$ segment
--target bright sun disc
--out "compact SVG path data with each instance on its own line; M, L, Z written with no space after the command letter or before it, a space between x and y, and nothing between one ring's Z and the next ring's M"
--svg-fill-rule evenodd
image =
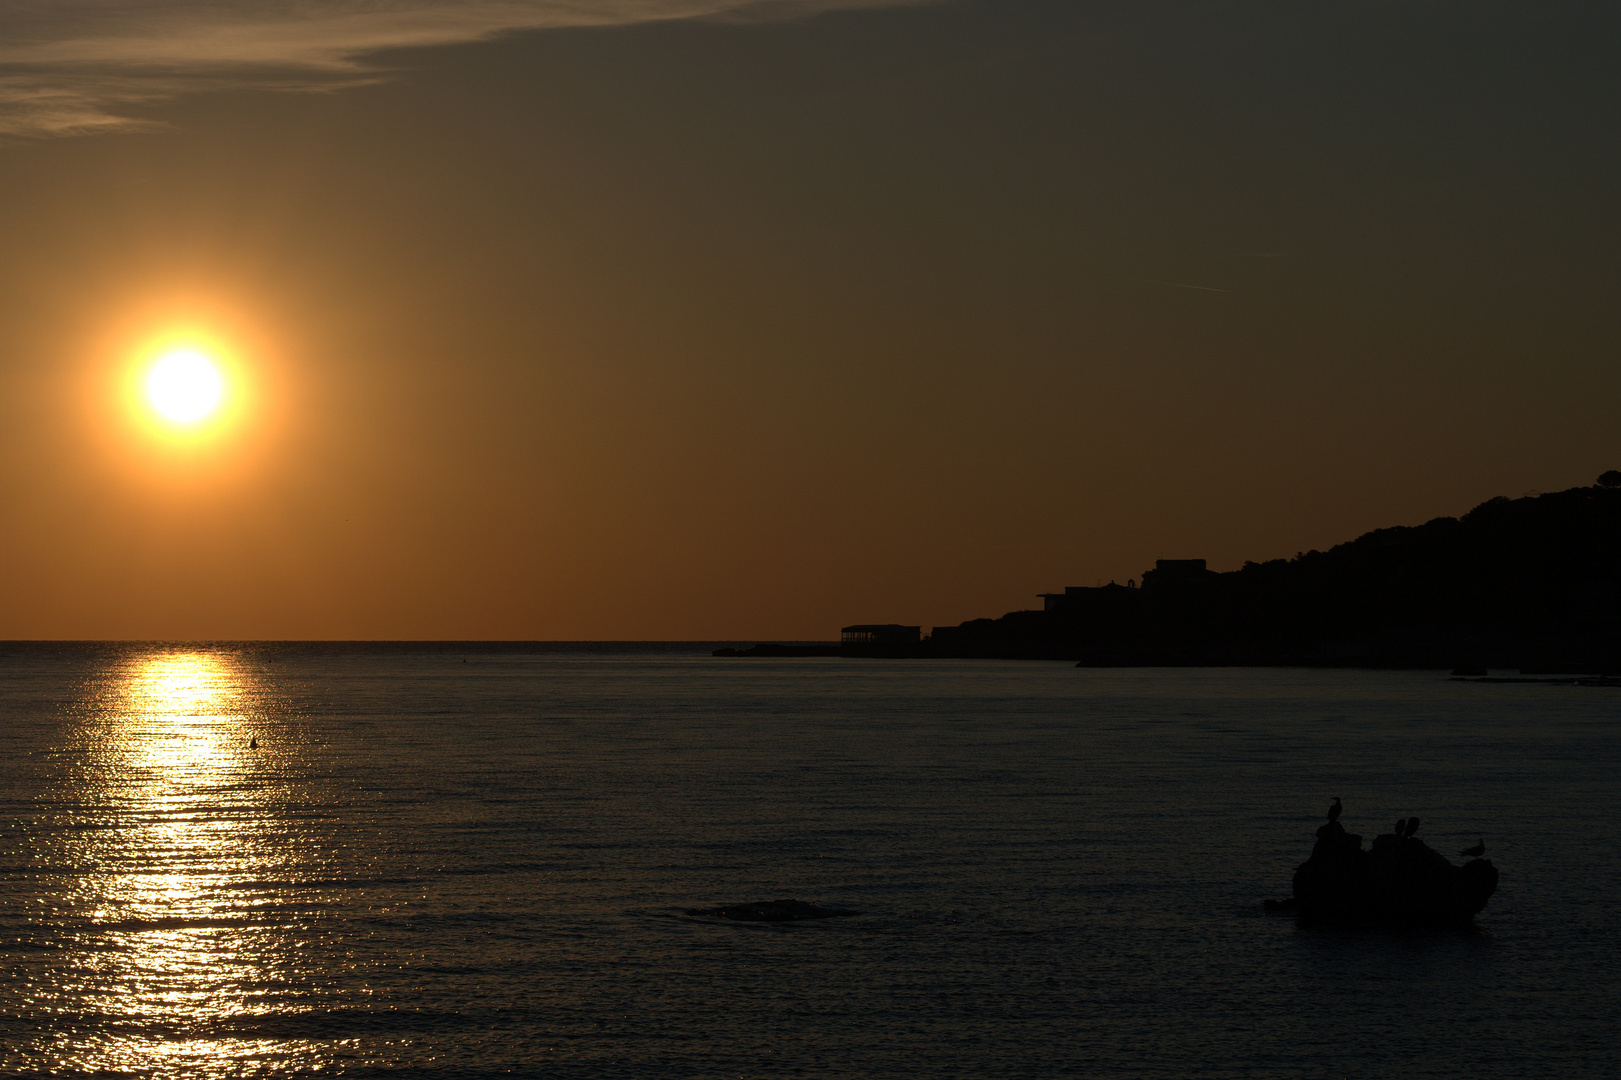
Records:
M223 389L221 377L212 363L200 353L185 351L172 353L162 358L151 370L146 383L148 396L155 409L163 416L172 421L185 423L199 420L211 413L219 403Z

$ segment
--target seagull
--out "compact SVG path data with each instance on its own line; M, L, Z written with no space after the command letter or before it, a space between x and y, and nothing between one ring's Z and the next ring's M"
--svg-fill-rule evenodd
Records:
M1330 822L1337 820L1343 810L1340 797L1335 797L1332 804L1328 810L1327 817Z
M1460 850L1458 854L1464 856L1474 858L1478 858L1484 855L1486 849L1482 839L1477 845L1466 849Z
M1416 816L1409 819L1405 830L1403 834L1406 837L1411 838L1420 826L1420 819Z
M1397 821L1393 829L1394 835L1401 837L1405 832L1408 821L1408 819L1404 818Z

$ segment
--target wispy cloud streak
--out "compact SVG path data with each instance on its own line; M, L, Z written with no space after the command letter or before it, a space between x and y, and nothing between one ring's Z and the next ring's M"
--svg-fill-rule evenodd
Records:
M314 90L373 80L378 73L366 59L384 50L474 42L521 31L571 27L596 27L699 18L791 19L830 10L892 6L929 0L321 0L0 0L0 135L40 137L138 130L154 124L124 115L126 109L204 90L257 85Z

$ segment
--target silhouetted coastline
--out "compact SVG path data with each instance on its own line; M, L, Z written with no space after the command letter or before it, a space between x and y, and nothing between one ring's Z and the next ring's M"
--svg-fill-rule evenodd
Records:
M818 655L1065 660L1084 666L1298 666L1449 669L1462 676L1507 669L1526 675L1605 675L1621 669L1621 472L1611 470L1596 485L1514 499L1498 496L1457 518L1440 517L1418 526L1379 529L1323 552L1315 550L1222 573L1209 571L1202 560L1162 560L1137 582L1043 594L1045 608L976 619L916 637L917 628L889 624L848 627L842 644L800 653L782 645L730 651L729 655ZM852 642L854 630L882 632ZM1615 680L1585 680L1606 687Z

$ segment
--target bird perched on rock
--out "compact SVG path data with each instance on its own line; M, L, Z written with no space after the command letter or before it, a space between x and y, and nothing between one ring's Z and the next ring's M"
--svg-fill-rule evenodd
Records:
M1406 827L1403 836L1409 838L1415 834L1420 824L1420 819L1416 816L1408 819Z
M1404 818L1398 820L1393 827L1393 834L1399 837L1404 835L1408 821L1408 819Z
M1458 854L1462 856L1473 858L1478 858L1484 855L1486 849L1482 838L1481 841L1472 847L1460 850Z
M1329 808L1327 813L1327 817L1330 822L1336 821L1342 812L1341 798L1335 797L1332 804Z

